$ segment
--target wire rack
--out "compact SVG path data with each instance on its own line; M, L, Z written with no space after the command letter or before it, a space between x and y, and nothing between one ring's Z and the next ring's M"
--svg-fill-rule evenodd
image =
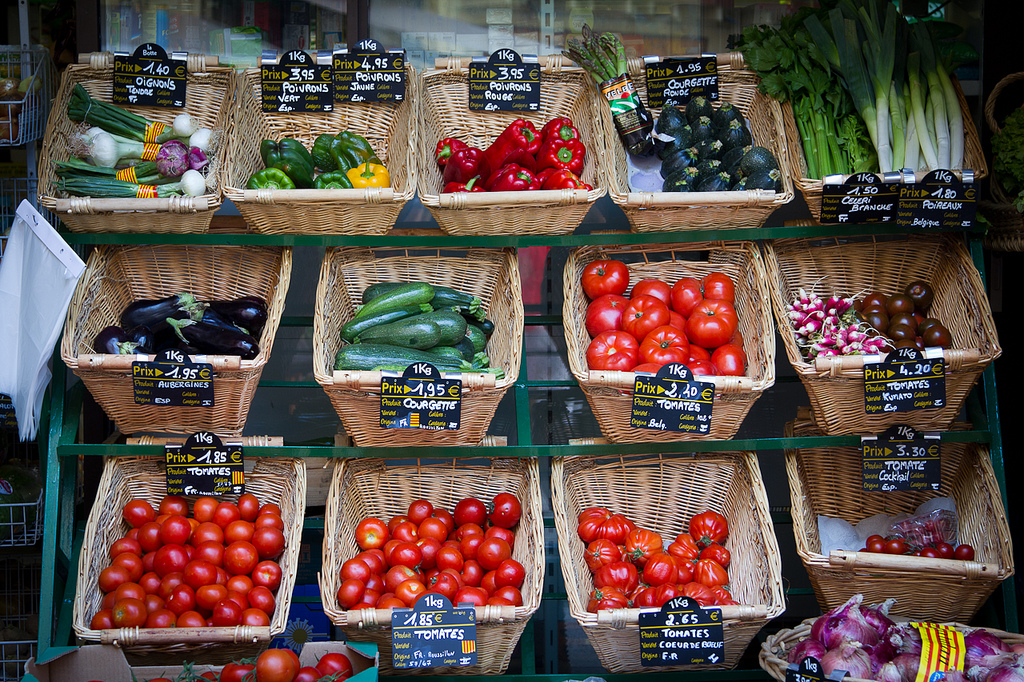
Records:
M0 79L18 81L18 88L12 96L20 99L3 98L0 102L0 146L20 146L41 138L45 130L46 121L53 96L56 73L48 51L45 47L37 46L29 48L6 45L0 47Z
M23 199L27 199L56 229L58 225L55 215L37 204L37 179L33 177L0 177L0 257L1 259L7 246L7 239L10 228L14 221L17 209Z
M22 678L26 661L35 655L38 626L38 608L41 592L41 573L42 565L41 554L13 556L0 556L0 634L0 662L0 682L16 681Z

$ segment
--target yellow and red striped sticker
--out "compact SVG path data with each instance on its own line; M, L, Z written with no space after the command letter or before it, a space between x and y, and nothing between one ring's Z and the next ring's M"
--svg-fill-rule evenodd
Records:
M157 198L157 187L153 185L138 185L136 196L139 198Z
M134 166L130 166L120 170L115 175L116 179L123 181L134 183L138 182Z
M147 126L144 135L144 142L149 143L155 143L160 134L163 132L166 127L163 123L157 122L150 122Z
M963 634L952 627L945 625L930 623L911 623L919 632L922 639L921 659L915 682L928 682L936 672L952 670L963 671L965 663L965 655L966 651Z
M152 161L156 159L161 145L154 143L144 143L144 148L141 157L143 160Z

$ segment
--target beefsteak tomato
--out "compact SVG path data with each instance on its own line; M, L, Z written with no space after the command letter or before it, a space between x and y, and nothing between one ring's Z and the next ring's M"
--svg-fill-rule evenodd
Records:
M596 260L584 267L581 279L582 286L587 296L592 300L596 299L606 294L613 294L622 295L629 287L629 271L625 264L616 260Z
M587 350L587 360L589 369L604 370L631 371L638 363L639 344L633 335L624 331L607 331L599 334L590 344ZM664 306L658 301L658 305Z
M721 300L705 300L697 305L688 317L685 331L688 339L693 343L704 348L716 348L729 340L738 328L738 316L732 304Z
M632 297L628 306L623 310L622 327L623 331L630 333L638 342L642 342L648 333L659 327L668 325L670 318L668 307L660 300L652 296L641 295Z
M660 365L671 363L678 363L685 364L689 357L689 343L684 332L672 326L666 325L654 329L646 336L641 344L639 357L641 363L656 363Z

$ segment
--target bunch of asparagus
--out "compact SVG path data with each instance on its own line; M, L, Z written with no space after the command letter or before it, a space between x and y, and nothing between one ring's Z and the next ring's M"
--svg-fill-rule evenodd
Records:
M624 46L617 36L609 32L596 36L588 25L584 24L582 31L582 41L574 38L568 40L562 54L571 59L577 64L587 70L597 83L613 79L626 72L627 66Z

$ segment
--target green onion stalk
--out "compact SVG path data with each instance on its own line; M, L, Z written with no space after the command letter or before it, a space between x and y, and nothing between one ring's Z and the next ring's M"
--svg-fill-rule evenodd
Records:
M130 112L118 106L92 98L81 84L76 84L72 91L67 110L68 117L74 121L100 127L112 134L131 140L160 143L176 138L188 138L198 127L194 120L186 114L177 117L173 126L167 126Z
M85 196L101 198L165 198L179 195L200 196L206 193L205 179L199 171L189 170L184 173L179 182L155 186L129 182L108 177L80 175L62 178L58 183L58 188L71 196Z

